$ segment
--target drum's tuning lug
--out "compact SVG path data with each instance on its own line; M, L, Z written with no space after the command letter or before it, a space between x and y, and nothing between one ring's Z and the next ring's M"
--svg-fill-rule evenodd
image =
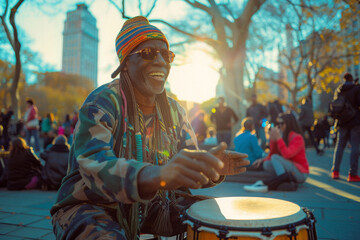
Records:
M227 228L223 226L219 229L219 233L217 237L221 240L222 239L226 240L227 239L229 238L227 236L229 232Z
M201 223L198 221L194 221L193 226L193 230L196 232L198 232L199 227L201 227Z
M296 226L294 224L290 224L289 226L288 224L288 228L287 230L292 234L288 236L291 238L289 239L294 239L292 238L296 239L297 234L296 230Z
M263 227L262 234L263 235L269 237L272 235L272 231L271 228L267 227L265 227L264 229Z

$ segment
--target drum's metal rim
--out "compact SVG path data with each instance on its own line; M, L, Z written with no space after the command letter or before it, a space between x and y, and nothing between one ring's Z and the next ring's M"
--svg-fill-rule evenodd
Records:
M292 223L290 223L283 225L265 227L238 227L222 225L213 224L201 221L192 217L185 210L184 217L185 221L190 220L194 225L196 224L200 226L203 226L215 229L221 230L240 231L261 231L265 229L274 230L283 230L290 225L297 227L298 226L306 224L308 220L307 216L303 219L299 221Z

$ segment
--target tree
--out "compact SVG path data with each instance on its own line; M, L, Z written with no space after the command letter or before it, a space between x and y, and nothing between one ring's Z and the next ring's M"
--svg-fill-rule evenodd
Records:
M192 40L201 41L211 47L223 66L220 71L224 85L226 101L237 113L246 111L243 106L244 94L243 76L246 53L246 41L248 37L252 17L261 7L265 0L249 0L243 7L236 1L228 1L216 4L215 0L208 0L204 3L194 0L183 0L193 10L185 22L177 21L171 22L160 19L156 19L150 18L150 22L154 22L164 24L187 38L184 43ZM109 0L120 12L124 18L129 18L126 14L125 0L118 4L113 0ZM149 11L144 15L149 17L155 6L157 1L154 1Z
M298 106L299 97L312 96L315 90L319 93L323 92L332 93L334 84L330 83L339 81L339 75L345 71L345 60L350 56L359 56L359 48L354 34L347 34L347 31L338 28L338 13L346 10L344 1L335 1L333 6L329 6L328 1L320 1L304 0L300 1L286 0L273 5L268 5L266 10L272 15L270 26L274 26L275 33L286 33L278 35L286 38L281 42L286 44L279 45L279 58L280 68L284 75L285 80L279 78L267 80L280 85L289 92L294 106ZM348 39L351 44L345 42L344 39ZM347 50L351 46L353 47L351 51Z
M67 74L60 72L46 72L42 73L38 73L38 83L27 86L23 94L34 99L39 110L39 116L46 116L47 113L52 112L59 121L63 121L65 114L71 114L74 110L78 110L87 96L94 88L93 82L89 78L74 74Z
M14 71L13 65L9 62L1 60L0 61L0 97L2 100L2 104L3 108L8 108L8 99L10 96L9 97L10 80L13 75L13 69Z
M5 31L8 40L14 52L16 61L15 64L15 68L14 75L10 90L11 102L15 117L19 118L20 114L19 91L18 87L20 79L21 69L22 65L21 64L20 52L21 46L18 36L17 25L16 27L15 16L17 12L24 0L18 0L16 4L11 8L9 17L9 21L12 28L12 33L11 33L7 23L6 18L8 14L9 4L9 0L5 0L5 8L3 14L0 16L2 25Z

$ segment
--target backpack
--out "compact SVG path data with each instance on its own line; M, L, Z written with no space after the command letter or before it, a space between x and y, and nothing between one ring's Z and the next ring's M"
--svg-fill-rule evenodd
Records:
M337 98L332 100L330 103L330 112L332 117L336 119L342 124L346 123L350 121L355 117L356 113L356 109L352 106L350 102L345 99L345 97L339 94Z

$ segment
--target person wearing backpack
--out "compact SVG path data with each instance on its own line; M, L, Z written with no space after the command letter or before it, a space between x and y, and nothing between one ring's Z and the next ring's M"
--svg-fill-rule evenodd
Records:
M331 178L335 179L339 179L339 171L343 153L348 141L351 143L350 166L347 182L360 182L360 178L357 173L358 167L358 163L360 139L360 113L359 109L360 103L360 86L355 84L352 76L349 72L344 75L344 83L338 87L335 92L333 100L330 104L330 115L336 119L335 125L338 129L338 137L334 152ZM340 106L342 104L344 109L340 113L336 112L339 104ZM344 104L340 102L344 100Z

